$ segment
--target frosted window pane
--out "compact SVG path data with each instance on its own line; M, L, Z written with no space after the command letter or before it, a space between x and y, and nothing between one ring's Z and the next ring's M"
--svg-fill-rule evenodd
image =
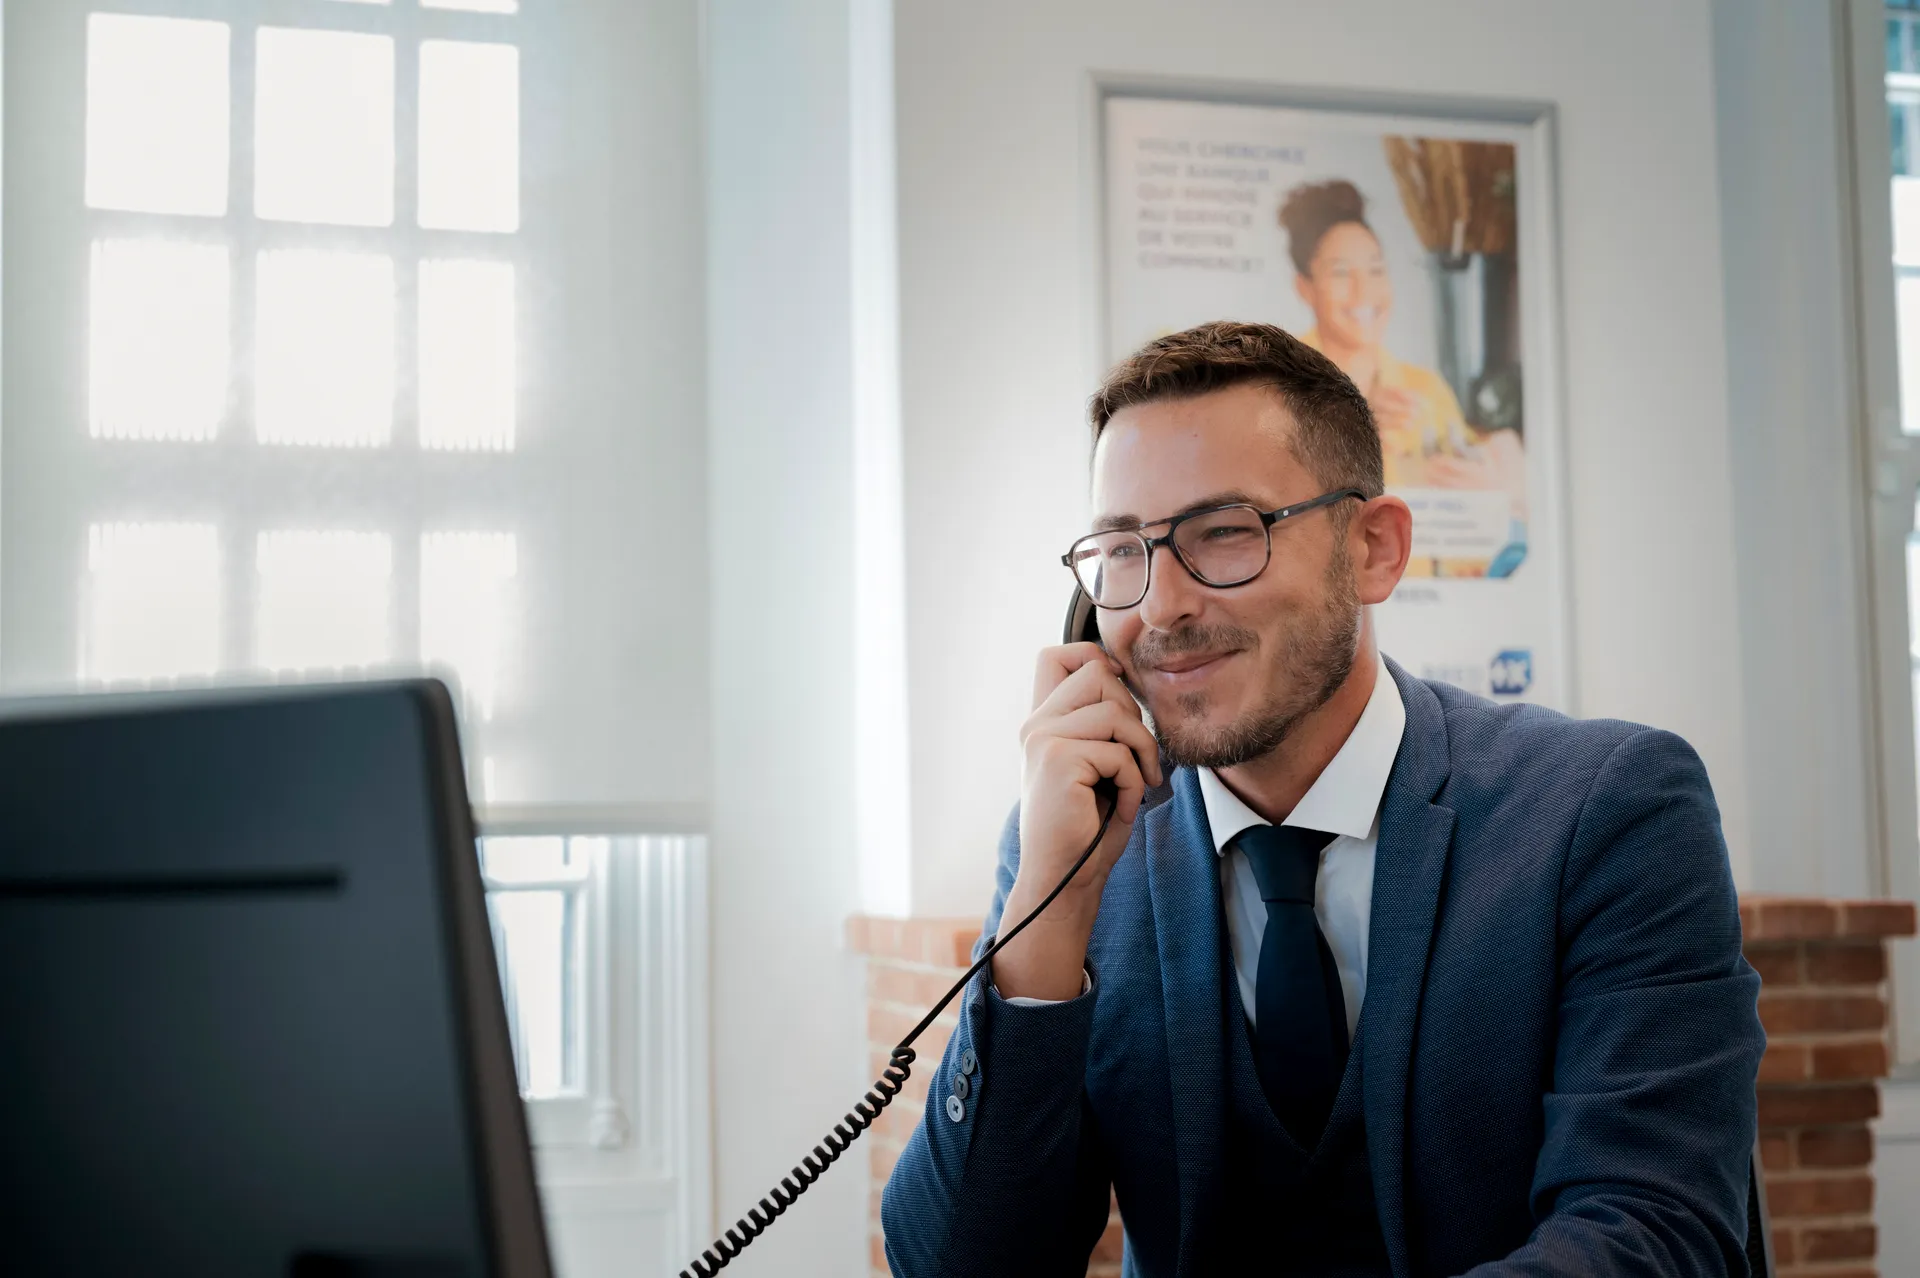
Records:
M219 667L221 643L221 587L218 536L212 524L96 524L89 527L88 570L83 589L81 676L87 679L145 681L212 674Z
M419 419L421 444L427 448L509 450L514 447L516 372L514 269L509 262L422 261L419 274Z
M1903 431L1910 435L1920 434L1920 275L1901 274L1896 280L1896 328Z
M1892 182L1892 213L1895 262L1920 264L1920 177L1896 176Z
M392 556L390 539L384 534L324 531L262 532L257 543L258 601L256 663L275 672L376 666L388 658Z
M511 582L517 570L517 542L511 533L430 533L423 536L421 546L420 587L422 661L451 667L458 679L465 714L484 721L493 715L507 645Z
M580 1090L584 1020L581 1006L583 954L579 925L580 901L577 893L559 890L495 891L488 897L496 951L521 1092L530 1098L566 1094Z
M222 246L147 240L95 242L90 267L88 338L89 430L97 438L172 440L213 439L225 415L228 390L230 277L229 252Z
M1916 497L1915 530L1907 536L1906 550L1909 614L1909 630L1911 650L1916 666L1916 674L1920 676L1920 496Z
M519 84L518 49L509 45L426 39L420 47L419 122L419 222L423 227L511 232L519 226Z
M85 197L90 207L176 214L223 215L227 209L229 150L229 27L221 22L95 13L88 16L86 88Z
M559 879L584 878L587 868L585 856L575 856L573 845L576 840L558 836L491 836L481 840L483 872L490 881L499 883L532 882Z
M389 36L267 27L258 32L256 76L255 211L260 218L355 225L387 225L392 222L394 190L394 45Z
M421 0L422 7L427 8L496 13L514 13L518 11L518 0Z
M342 446L372 446L387 443L391 433L394 386L394 279L391 259L383 256L301 250L263 252L258 260L256 315L256 428L261 442Z

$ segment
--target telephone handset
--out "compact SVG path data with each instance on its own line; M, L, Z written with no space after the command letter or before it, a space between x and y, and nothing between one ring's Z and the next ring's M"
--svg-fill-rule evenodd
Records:
M1097 608L1085 591L1076 583L1063 630L1062 643L1091 642L1103 645L1098 626ZM1117 807L1118 785L1112 778L1103 778L1094 785L1095 799Z
M1118 784L1109 777L1094 785L1097 809L1104 811L1095 837L1056 886L1022 921L998 936L967 971L894 1048L879 1080L831 1132L776 1186L684 1270L677 1278L712 1278L791 1206L855 1141L902 1090L917 1056L911 1045L997 953L1054 902L1083 867L1103 840L1118 808ZM1063 636L1063 642L1100 641L1095 605L1076 585Z
M1084 590L1076 585L1067 615L1062 638L1063 643L1087 642L1102 643L1098 627L1096 607Z

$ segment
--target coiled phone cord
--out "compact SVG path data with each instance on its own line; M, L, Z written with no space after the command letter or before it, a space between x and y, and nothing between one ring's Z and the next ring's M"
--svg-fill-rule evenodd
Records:
M972 966L893 1049L880 1079L807 1157L695 1261L680 1272L678 1278L710 1278L724 1268L810 1187L874 1121L902 1090L916 1055L911 1045L1001 949L1030 924L1066 889L1103 840L1118 808L1118 785L1105 779L1094 786L1096 797L1109 800L1096 836L1053 890L1011 930L998 937Z

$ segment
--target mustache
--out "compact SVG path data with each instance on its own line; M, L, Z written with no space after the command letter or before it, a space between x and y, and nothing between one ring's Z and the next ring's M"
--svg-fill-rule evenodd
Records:
M1258 635L1255 631L1235 626L1201 626L1195 625L1168 632L1147 632L1130 646L1129 655L1136 669L1152 669L1172 658L1196 654L1221 653L1252 647L1257 643Z

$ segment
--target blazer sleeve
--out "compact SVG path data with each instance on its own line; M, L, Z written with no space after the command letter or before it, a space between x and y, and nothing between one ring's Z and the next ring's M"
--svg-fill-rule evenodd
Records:
M992 988L988 969L975 977L962 997L958 1023L936 1068L928 1069L925 1111L884 1188L881 1211L887 1262L897 1278L972 1275L1027 1275L1036 1278L1081 1278L1107 1219L1111 1177L1086 1098L1085 1072L1099 977L1090 970L1091 988L1075 1000L1032 1006L1010 1004ZM1017 808L1002 834L995 895L975 957L996 934L1019 861ZM916 1074L931 1063L915 1062Z
M1573 835L1561 885L1558 1038L1544 1109L1544 1140L1531 1190L1536 1225L1526 1245L1505 1259L1471 1269L1472 1277L1744 1275L1746 1186L1756 1131L1756 1077L1766 1041L1756 1013L1760 979L1743 957L1736 896L1708 777L1694 750L1673 734L1647 729L1622 741L1596 774Z

